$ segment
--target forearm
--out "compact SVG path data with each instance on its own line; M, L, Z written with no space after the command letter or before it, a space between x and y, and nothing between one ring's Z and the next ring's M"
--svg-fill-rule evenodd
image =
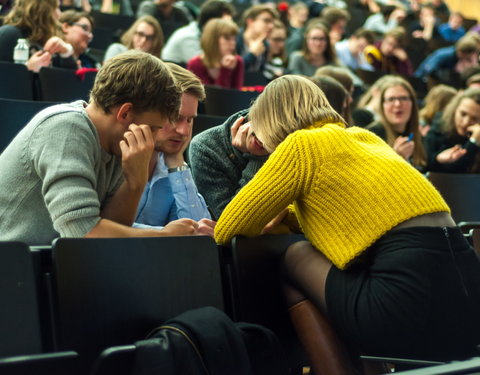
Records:
M107 238L118 237L122 238L129 237L151 237L168 236L168 234L162 230L154 229L146 229L134 228L120 224L111 220L102 218L85 236L85 238Z
M123 183L106 205L103 208L101 212L101 217L104 219L108 219L127 226L131 226L135 219L139 202L144 188L133 190L129 189L127 183L123 181Z

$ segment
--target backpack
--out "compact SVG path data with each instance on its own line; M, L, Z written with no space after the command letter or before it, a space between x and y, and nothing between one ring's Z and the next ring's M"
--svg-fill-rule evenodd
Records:
M271 330L259 325L248 323L235 323L221 311L213 307L204 307L190 310L168 321L150 333L147 339L136 343L136 352L132 374L137 375L226 375L262 375L272 373L281 375L287 373L284 358L278 338Z

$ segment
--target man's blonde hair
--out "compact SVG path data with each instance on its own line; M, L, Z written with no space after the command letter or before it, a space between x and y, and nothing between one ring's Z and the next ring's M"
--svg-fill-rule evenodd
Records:
M195 74L180 66L174 63L166 62L167 67L168 66L172 73L177 85L180 89L183 94L190 94L196 97L200 101L204 101L206 96L204 87L199 78Z
M133 104L133 110L137 113L152 111L160 112L171 121L177 120L181 99L181 92L176 83L169 68L159 58L144 52L132 50L116 56L108 60L98 73L89 99L108 114L112 108L128 102Z
M306 128L318 122L341 123L346 124L345 120L332 108L321 89L307 78L295 75L285 75L271 82L259 96L252 106L249 114L252 124L252 128L267 151L271 152L290 134L298 130Z

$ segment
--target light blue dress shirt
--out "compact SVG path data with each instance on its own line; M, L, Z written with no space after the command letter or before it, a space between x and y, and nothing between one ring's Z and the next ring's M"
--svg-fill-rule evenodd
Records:
M137 216L133 227L140 228L161 228L171 221L182 218L189 218L197 221L203 218L211 219L211 217L204 199L199 193L192 177L190 169L169 173L164 160L163 154L159 153L157 164L153 173L152 178L148 182L140 200L137 212Z

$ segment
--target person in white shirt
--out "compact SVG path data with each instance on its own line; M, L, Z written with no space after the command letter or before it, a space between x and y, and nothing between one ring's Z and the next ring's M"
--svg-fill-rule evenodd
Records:
M209 0L202 5L198 21L192 21L187 25L176 30L169 38L162 52L161 58L165 61L174 62L178 64L185 64L193 57L201 54L202 50L200 46L200 38L203 27L210 19L217 18L222 18L231 19L235 12L233 6L228 2L221 0Z

